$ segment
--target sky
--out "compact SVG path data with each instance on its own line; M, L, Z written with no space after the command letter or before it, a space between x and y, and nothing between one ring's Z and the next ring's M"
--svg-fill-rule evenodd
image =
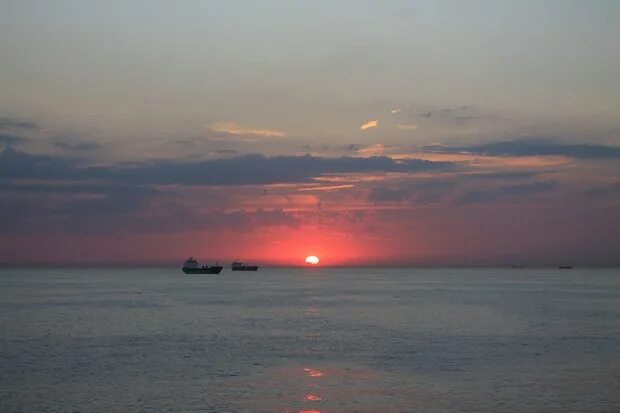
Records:
M274 1L68 1L0 0L0 263L7 265L50 264L141 264L180 263L190 254L206 262L226 262L237 257L263 264L294 265L315 254L326 265L620 265L620 1L467 1Z

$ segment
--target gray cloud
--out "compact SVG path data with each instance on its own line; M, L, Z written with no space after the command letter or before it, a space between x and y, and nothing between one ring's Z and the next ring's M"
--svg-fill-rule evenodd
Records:
M442 180L431 180L425 181L403 182L399 185L376 187L371 189L367 198L369 202L380 203L401 202L411 200L420 204L427 204L437 202L444 198L455 186L457 182Z
M59 232L81 234L126 233L173 233L201 229L241 229L245 232L252 231L265 226L298 226L299 222L295 215L281 210L233 211L203 211L159 192L145 188L130 192L114 190L86 197L62 193L62 196L52 197L46 192L33 193L26 197L21 194L3 192L3 200L0 204L0 234L30 234Z
M239 153L239 151L235 149L216 149L211 152L213 153L226 155L231 154L235 154Z
M615 183L607 186L596 188L591 189L585 192L587 195L597 197L613 197L620 196L620 181Z
M76 142L58 141L53 143L55 144L53 145L68 152L86 152L95 150L100 149L100 145L94 142Z
M25 137L21 136L22 133L31 130L38 129L38 127L35 123L6 117L0 117L0 145L10 146L22 144L31 140Z
M6 117L0 117L0 130L17 129L27 130L31 130L38 129L38 124L28 121Z
M80 195L113 195L137 193L156 195L160 192L150 187L131 185L116 184L97 182L82 182L78 183L70 182L53 182L37 183L14 181L5 181L0 183L0 192L9 193L53 194Z
M541 173L537 171L508 171L506 172L492 172L474 173L459 175L463 178L471 180L511 180L528 179Z
M102 177L103 174L96 174L97 168L80 168L77 160L60 157L40 155L32 155L7 147L0 154L0 177L7 179L34 179L49 180L84 179Z
M368 196L368 200L372 202L378 203L385 202L400 202L407 198L409 194L407 190L400 188L395 188L377 187L371 189Z
M197 185L243 185L300 182L309 182L315 177L327 174L349 173L438 171L452 168L454 164L447 162L435 162L415 159L398 161L388 157L351 157L329 158L309 156L285 156L267 157L260 155L249 155L240 157L192 162L159 162L134 168L121 169L113 171L117 178L126 181L149 183Z
M447 108L432 110L418 114L419 117L430 119L439 119L461 121L473 120L492 117L491 115L482 113L466 105L453 108Z
M6 147L0 154L0 176L5 178L52 179L101 179L117 183L146 184L217 185L243 185L281 183L308 182L318 176L337 173L406 172L439 171L452 168L453 163L412 159L399 161L388 157L351 157L329 158L309 156L285 156L267 157L260 155L255 155L199 161L158 161L130 166L92 167L80 166L77 160L72 158L32 155Z
M132 220L142 218L154 200L161 198L163 194L154 188L142 186L104 183L100 182L73 182L59 181L37 182L8 181L0 181L0 195L4 201L0 205L0 232L40 233L48 231L57 231L81 233L102 232L132 228Z
M544 182L537 182L518 185L512 185L489 189L479 189L467 191L455 200L458 205L466 205L480 203L491 202L506 198L519 196L523 197L539 193L553 191L559 186L555 181L548 181Z
M424 150L431 152L444 153L468 153L491 156L526 156L549 155L558 155L581 159L613 158L620 157L620 147L590 144L565 144L549 139L521 139L519 140L514 140L490 143L456 146L432 145L424 147Z
M28 142L30 139L8 133L0 132L0 144L5 145L17 145L23 143Z
M355 158L351 157L329 158L309 156L285 156L269 157L254 155L198 161L172 162L164 161L96 167L84 165L78 158L58 156L33 155L8 147L0 152L0 194L3 200L0 210L0 232L24 232L37 233L58 231L80 233L95 233L119 231L144 232L171 232L194 229L203 225L210 227L223 226L232 229L236 224L251 231L255 226L297 225L298 221L294 215L280 211L205 212L191 208L182 202L175 202L176 196L169 191L163 192L153 187L162 184L220 186L308 182L320 175L350 173L439 171L453 167L452 163L417 160L399 161L386 157Z

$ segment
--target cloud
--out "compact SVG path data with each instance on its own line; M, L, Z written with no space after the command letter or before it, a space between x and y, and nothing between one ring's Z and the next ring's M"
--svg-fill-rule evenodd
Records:
M521 139L517 140L513 140L489 143L457 146L432 145L424 147L425 151L440 153L467 153L490 156L542 156L549 155L564 156L579 159L614 158L620 157L620 147L590 144L566 144L547 139Z
M440 119L449 120L464 121L477 119L488 118L492 115L480 113L467 105L464 105L459 107L453 108L445 108L436 110L432 110L422 113L417 116L429 119Z
M268 210L249 210L227 211L196 208L190 204L147 188L128 191L115 189L108 192L104 190L96 196L78 196L72 193L64 193L59 197L52 197L46 192L31 193L26 196L19 196L3 191L1 187L3 201L0 205L0 234L21 234L69 233L78 234L166 233L174 233L204 229L242 230L246 233L267 226L271 227L278 226L294 227L300 224L295 215L278 209Z
M418 125L414 124L397 124L396 127L397 129L410 131L417 130L419 129Z
M86 152L95 150L100 149L100 145L96 143L92 142L74 142L58 141L53 143L55 144L53 145L68 152Z
M461 177L472 180L511 180L528 179L541 173L538 171L506 171L504 172L491 172L469 173L464 174L460 175Z
M0 205L0 214L1 218L0 233L17 233L21 234L54 232L77 233L125 232L136 229L134 223L147 214L152 203L161 193L151 188L131 186L121 188L115 185L111 187L104 185L88 188L88 184L64 185L59 186L42 184L10 185L2 184L0 191L3 201ZM151 225L157 226L159 222L151 220Z
M7 147L0 154L0 177L7 179L40 179L44 180L61 179L86 179L96 177L95 168L86 169L86 175L82 175L83 169L78 166L78 162L73 159L53 156L37 155L32 155Z
M380 172L418 172L451 169L454 165L448 162L435 162L416 159L398 160L383 156L326 158L307 155L303 156L283 156L267 157L260 155L249 155L239 157L191 162L157 162L138 166L134 168L118 168L108 172L122 182L197 185L248 185L282 183L311 182L313 178L329 174Z
M217 150L213 150L212 153L217 154L221 154L226 155L235 154L239 153L239 151L235 149L215 149Z
M0 130L17 129L27 130L31 130L38 129L38 124L28 121L27 121L5 117L0 117Z
M253 155L197 161L152 161L143 163L91 166L84 164L84 160L67 156L33 155L10 148L0 151L0 198L0 233L50 233L177 232L193 230L200 227L246 228L249 232L262 225L297 225L297 219L290 214L274 211L241 211L230 213L216 210L237 205L229 186L242 185L259 185L279 183L316 183L316 178L333 174L380 172L414 173L452 169L453 163L418 160L397 160L387 157L344 157L330 158L310 156L271 156ZM349 184L308 186L308 191L325 191L351 188ZM192 196L178 195L184 191L190 193L184 186L192 185L213 186L191 191ZM191 205L195 202L199 202L199 208Z
M376 187L371 189L367 197L368 201L375 203L380 203L401 202L411 200L419 204L427 204L440 201L446 194L450 193L456 184L455 182L447 180L429 180L427 181L406 181L396 185Z
M192 185L249 185L262 184L311 182L313 178L328 174L379 172L419 172L452 169L454 164L447 162L437 162L417 159L397 160L385 156L332 158L309 156L284 156L266 157L262 155L252 155L196 161L158 161L129 165L120 165L92 167L81 165L78 160L71 158L37 155L32 155L6 147L0 154L0 176L5 178L54 180L96 179L125 184L169 184Z
M537 182L525 184L504 186L491 189L483 189L471 190L464 193L456 200L456 203L462 205L467 205L479 203L491 202L506 198L515 197L524 197L538 193L553 191L559 186L555 181L548 181L546 182Z
M359 155L364 156L379 156L383 154L386 147L382 144L372 144L374 145L370 145L357 148L356 151Z
M4 133L0 132L0 144L5 145L16 145L30 141L30 139L23 137L7 133Z
M366 130L372 128L374 128L378 126L378 120L370 120L360 126L361 131L362 130Z
M161 192L150 187L131 185L115 184L99 182L40 182L36 183L19 181L10 182L10 181L0 182L0 192L7 193L55 194L63 195L113 195L139 193L150 195L156 195Z
M613 197L620 196L620 181L615 183L607 186L596 188L591 189L585 192L587 195L595 197Z
M395 188L377 187L371 189L367 199L371 202L379 203L384 202L400 202L409 196L409 192L401 188Z
M298 189L298 191L331 191L336 190L353 188L356 185L350 184L343 184L341 185L334 185L318 186L303 188Z
M282 138L286 137L286 133L281 131L272 129L254 128L250 128L239 125L233 122L220 122L206 126L211 130L217 132L221 132L226 133L232 135L238 135L242 136L247 135L271 138Z

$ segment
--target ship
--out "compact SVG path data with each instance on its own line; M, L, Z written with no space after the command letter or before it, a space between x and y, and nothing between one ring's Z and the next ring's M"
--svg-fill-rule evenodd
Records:
M562 265L558 266L558 269L573 269L573 266L567 265Z
M189 257L183 265L182 270L185 274L218 274L222 271L223 267L217 264L217 262L215 266L200 266L197 260L196 261L193 257Z
M257 271L259 267L257 266L259 265L248 265L244 264L241 260L237 259L232 262L231 266L231 270L236 271Z

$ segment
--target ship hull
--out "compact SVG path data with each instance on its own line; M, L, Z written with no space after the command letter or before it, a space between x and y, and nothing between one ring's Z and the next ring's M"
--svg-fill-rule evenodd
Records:
M194 268L182 268L182 271L186 274L218 274L222 271L223 267L221 266L210 266L212 267Z
M232 267L231 270L234 271L256 271L258 270L258 266L244 266L242 267Z

